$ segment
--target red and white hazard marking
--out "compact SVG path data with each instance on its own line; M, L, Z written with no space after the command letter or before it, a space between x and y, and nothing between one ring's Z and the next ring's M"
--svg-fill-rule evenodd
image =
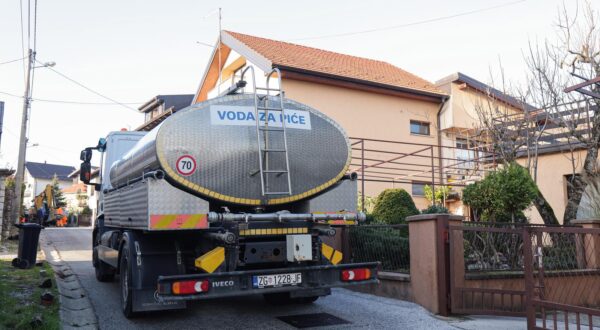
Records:
M194 157L190 155L184 155L180 157L179 157L176 163L176 168L179 174L186 176L192 175L196 170L197 165Z

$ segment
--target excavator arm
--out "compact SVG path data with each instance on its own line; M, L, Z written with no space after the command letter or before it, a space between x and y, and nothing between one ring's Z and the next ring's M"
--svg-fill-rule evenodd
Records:
M34 202L36 213L40 208L45 208L47 215L44 219L39 219L40 223L45 223L43 222L55 220L56 201L53 192L53 188L51 184L48 184L43 191L34 198ZM44 206L44 200L47 203Z

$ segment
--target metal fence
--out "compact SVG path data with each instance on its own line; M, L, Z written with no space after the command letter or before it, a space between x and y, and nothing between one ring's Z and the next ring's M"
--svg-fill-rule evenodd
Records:
M380 261L382 266L380 270L389 272L410 273L410 256L408 234L408 225L404 224L390 225L380 224L372 224L370 225L363 225L353 226L349 228L349 248L350 258L352 262L361 262Z
M533 252L533 289L532 309L531 318L535 318L535 326L543 329L574 328L598 328L600 324L600 229L569 227L539 227L530 229Z
M451 273L452 311L456 313L506 315L527 315L529 329L588 328L597 328L600 324L600 229L575 226L553 226L518 224L479 223L464 223L460 226L450 226L449 235Z

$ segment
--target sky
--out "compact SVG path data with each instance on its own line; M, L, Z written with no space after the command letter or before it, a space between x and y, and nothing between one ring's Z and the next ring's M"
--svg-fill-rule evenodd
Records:
M522 79L525 68L523 54L529 43L554 38L556 17L563 0L476 0L364 1L356 0L334 1L280 1L114 0L92 1L70 0L38 0L36 45L38 62L56 62L54 69L110 99L105 99L43 67L35 69L33 99L28 133L27 160L78 166L80 149L96 145L98 139L113 130L134 129L144 121L137 107L159 94L195 94L212 49L196 42L215 44L218 34L218 8L222 7L222 29L301 44L347 54L385 61L433 82L457 71L488 83L498 74L501 62L506 78L516 82ZM17 159L22 105L22 96L25 84L23 61L0 64L0 100L5 102L4 124L0 144L0 167L15 168ZM0 63L23 58L22 35L27 50L27 2L36 0L1 0L0 5ZM52 100L101 104L79 104L48 102L42 100ZM574 6L575 0L564 0L568 9ZM23 7L24 29L21 33L21 2ZM600 0L591 0L594 7L600 10ZM352 32L375 30L367 33Z

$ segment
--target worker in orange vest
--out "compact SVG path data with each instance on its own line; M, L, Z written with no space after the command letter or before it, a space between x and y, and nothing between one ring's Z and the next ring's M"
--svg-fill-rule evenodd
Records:
M67 218L61 206L56 211L56 218L57 218L56 222L56 226L59 227L63 227L65 226L67 222Z

